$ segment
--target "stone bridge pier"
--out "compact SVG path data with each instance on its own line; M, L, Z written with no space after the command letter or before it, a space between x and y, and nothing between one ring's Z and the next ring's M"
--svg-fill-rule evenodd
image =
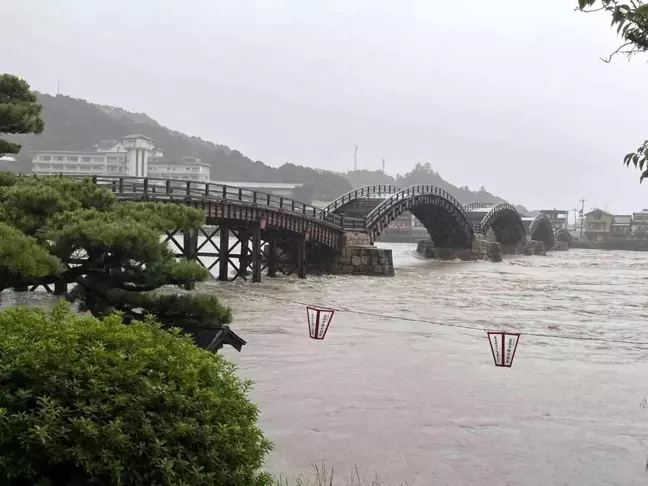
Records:
M466 248L455 248L437 247L432 239L418 240L416 252L427 258L443 260L453 260L458 259L464 261L486 260L487 261L498 262L502 261L500 244L482 237L483 236L477 234L473 236L472 243Z
M329 268L329 273L336 274L370 275L375 276L394 276L394 271L392 253L392 249L377 248L373 243L369 234L365 232L353 232L347 231L343 237L342 248L340 254L336 255Z
M343 236L340 250L336 250L308 240L304 242L303 259L303 274L320 274L383 276L394 276L392 253L391 249L378 248L372 244L370 235L364 232L348 231ZM294 264L299 270L302 253L299 246L284 240L278 244L279 255L278 260L279 264Z

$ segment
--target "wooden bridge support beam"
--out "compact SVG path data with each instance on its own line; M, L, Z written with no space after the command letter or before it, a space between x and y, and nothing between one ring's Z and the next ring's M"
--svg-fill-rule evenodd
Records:
M198 229L191 229L189 230L185 230L183 236L183 253L185 258L189 260L197 260L198 256ZM193 290L195 287L195 283L188 283L183 287L187 290Z
M271 235L268 240L267 268L267 273L268 277L272 278L276 278L277 266L277 247L275 235Z
M218 280L223 281L228 281L229 243L229 228L225 226L221 225L219 228L220 237L219 248L219 269Z
M297 269L298 277L304 279L306 278L306 235L302 234L298 236L297 245Z
M246 277L248 274L248 267L250 262L249 247L249 243L250 237L248 229L241 229L239 233L240 247L240 251L239 264L240 272L239 272L242 277Z
M59 279L55 281L54 286L54 295L62 295L66 294L68 289L68 285L66 281L61 279Z
M261 250L261 230L259 224L255 224L251 229L252 249L252 259L251 257L252 265L252 282L261 282L261 271L262 267Z

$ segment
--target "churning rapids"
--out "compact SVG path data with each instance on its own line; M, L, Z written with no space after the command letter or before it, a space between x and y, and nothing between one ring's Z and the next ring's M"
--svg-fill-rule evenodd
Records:
M235 311L234 327L248 342L241 354L226 348L225 355L240 364L240 374L256 382L251 397L260 407L261 426L276 445L267 465L272 472L291 474L310 471L311 462L327 462L342 476L356 466L361 471L376 471L385 483L419 485L619 485L644 484L648 443L648 409L639 405L648 395L648 253L572 250L541 257L508 257L503 263L437 262L420 260L413 254L413 245L391 243L397 274L392 279L338 276L267 279L262 284L208 283L202 289L214 292ZM522 333L512 369L495 368L484 329L513 330ZM304 302L338 309L324 342L308 339ZM43 295L3 295L3 305L51 298ZM449 326L471 326L476 330Z

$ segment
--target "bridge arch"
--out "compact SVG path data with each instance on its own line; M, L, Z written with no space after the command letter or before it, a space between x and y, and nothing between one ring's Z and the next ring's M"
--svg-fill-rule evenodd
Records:
M472 201L463 205L463 209L468 212L473 211L479 209L483 209L488 207L485 203L477 202L472 202Z
M343 214L356 217L365 215L375 208L383 199L392 195L402 190L397 187L389 185L372 185L358 188L348 192L339 197L326 206L322 211L326 214Z
M425 227L436 247L443 248L466 248L471 246L474 232L469 217L457 200L445 191L434 186L424 185L407 187L394 194L377 205L366 217L366 228L373 239L380 235L389 223L405 211L411 212Z
M545 214L539 213L534 219L529 227L528 234L532 240L543 241L545 245L545 249L549 250L554 246L555 240L553 225L550 219Z
M556 241L565 242L569 244L571 244L572 243L574 239L570 232L566 229L565 228L561 228L555 232L555 239Z
M491 229L494 234L495 239L498 243L507 244L517 244L526 242L526 231L520 215L513 205L506 203L498 203L489 210L483 218L480 225L480 230L483 234L487 234Z

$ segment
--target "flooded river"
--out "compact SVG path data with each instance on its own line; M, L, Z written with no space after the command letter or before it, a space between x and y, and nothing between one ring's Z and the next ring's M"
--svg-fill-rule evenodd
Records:
M435 262L417 259L410 244L390 244L394 251L395 278L324 276L301 281L293 278L267 279L262 284L210 283L202 288L217 294L235 310L235 328L249 343L240 354L228 349L223 352L240 365L240 373L256 382L251 398L260 406L261 426L276 445L267 465L271 471L291 474L310 471L310 463L324 461L344 476L356 465L361 472L376 471L385 483L417 485L631 485L648 483L645 473L648 450L648 409L640 406L648 392L648 253L573 250L542 257L508 257L503 263ZM495 368L484 329L517 331L522 334L512 369ZM324 342L308 339L304 302L338 309ZM27 301L42 297L20 296Z

